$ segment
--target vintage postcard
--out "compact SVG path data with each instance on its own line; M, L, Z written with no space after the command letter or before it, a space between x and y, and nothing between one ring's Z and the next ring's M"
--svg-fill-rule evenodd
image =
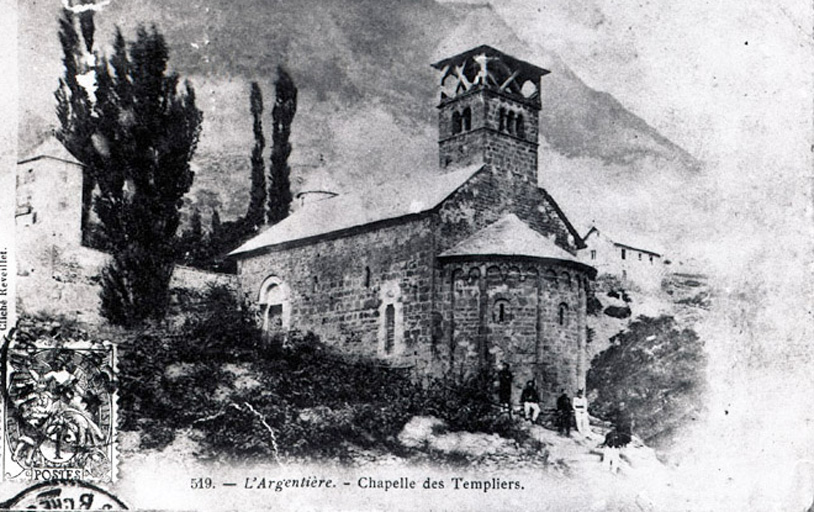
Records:
M814 424L812 420L812 121L814 117L813 12L810 2L623 3L526 0L5 0L3 17L0 241L0 313L2 392L0 508L64 510L582 510L601 511L814 510Z

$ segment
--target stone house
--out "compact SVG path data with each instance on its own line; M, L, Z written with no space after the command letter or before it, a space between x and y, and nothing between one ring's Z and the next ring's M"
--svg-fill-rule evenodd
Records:
M586 370L586 295L596 271L575 256L584 245L581 238L547 190L538 186L537 149L540 78L550 72L484 45L433 64L441 76L441 99L438 107L440 168L428 177L384 184L372 190L307 203L283 221L264 230L231 253L237 261L241 290L261 308L264 329L311 331L349 351L379 357L387 364L412 367L417 375L457 374L507 362L512 365L518 390L526 379L534 378L548 401L563 387L572 392L584 387Z
M58 315L92 324L101 323L99 295L102 269L109 263L110 255L86 246L90 229L98 220L92 208L94 192L93 181L83 164L74 158L55 137L50 137L17 162L14 248L16 264L16 298L19 309L28 313ZM234 277L176 265L170 285L174 289L180 288L202 292L212 283L235 287Z
M54 137L49 137L29 155L18 161L16 175L16 198L15 221L17 228L17 241L18 245L51 243L62 248L75 248L81 246L83 230L89 209L90 193L85 186L88 182L83 164L79 163Z
M618 277L627 282L631 282L646 289L657 289L665 275L667 261L655 242L641 240L641 235L626 235L618 237L599 230L596 226L592 226L582 239L586 247L579 254L581 260L597 269L600 274L610 274Z

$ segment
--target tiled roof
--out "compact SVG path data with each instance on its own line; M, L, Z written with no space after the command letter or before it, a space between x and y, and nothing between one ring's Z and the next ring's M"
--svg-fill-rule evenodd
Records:
M553 240L537 232L513 214L508 214L492 224L480 230L450 249L442 253L441 257L480 255L521 256L561 260L579 263L578 259L573 255L555 244Z
M306 204L282 221L264 230L229 254L238 257L268 247L336 232L373 223L428 211L434 208L454 192L482 168L483 164L476 164L443 174L386 183L371 189Z

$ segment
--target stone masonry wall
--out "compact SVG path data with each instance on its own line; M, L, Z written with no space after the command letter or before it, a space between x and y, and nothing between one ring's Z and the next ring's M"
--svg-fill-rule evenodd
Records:
M439 245L440 251L446 250L509 213L514 213L538 232L554 237L558 245L572 252L576 251L575 241L566 226L547 199L545 193L534 184L526 183L517 184L515 180L500 171L488 167L478 173L465 184L443 204L439 211Z
M585 385L586 362L585 349L585 288L588 277L584 272L556 264L537 261L514 261L510 258L485 257L477 260L446 263L440 272L440 278L437 282L439 311L442 317L443 339L436 340L440 357L452 370L452 374L466 374L485 364L496 369L504 362L509 363L515 376L513 397L516 403L523 385L528 379L535 379L544 402L552 406L562 387L572 394Z
M441 170L453 165L467 165L480 162L491 164L505 172L512 173L522 182L537 184L537 151L539 131L539 125L537 109L525 104L489 91L479 91L444 104L439 109L439 159ZM453 114L459 114L469 108L472 118L470 129L457 134L453 132ZM513 118L522 117L522 129L518 130L518 121L509 124L509 112ZM501 110L503 114L501 123Z
M241 287L252 302L256 303L262 282L273 275L288 286L290 294L286 307L290 307L290 328L314 332L324 341L340 345L351 352L381 356L395 363L427 364L432 355L427 352L432 322L432 271L434 264L433 237L429 219L424 217L341 237L283 249L239 261ZM383 343L386 304L394 305L395 327L395 348L392 354L385 354Z

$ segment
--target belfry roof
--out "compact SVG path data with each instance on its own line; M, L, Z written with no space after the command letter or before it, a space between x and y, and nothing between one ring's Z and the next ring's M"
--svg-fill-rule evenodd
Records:
M442 257L483 256L516 256L558 260L583 265L575 256L555 244L554 240L541 234L533 229L514 214L508 214L497 221L483 228L440 255Z
M475 164L443 174L434 174L401 181L392 181L374 188L306 204L280 222L267 228L230 253L229 256L241 257L268 247L343 231L377 222L429 211L436 207L483 168L483 164Z

